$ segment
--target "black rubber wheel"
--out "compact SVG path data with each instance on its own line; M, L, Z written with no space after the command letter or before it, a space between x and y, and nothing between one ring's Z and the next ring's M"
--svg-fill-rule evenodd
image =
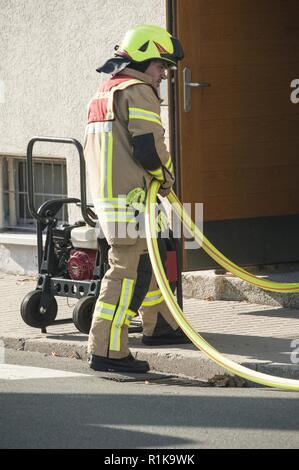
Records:
M96 301L96 298L93 296L85 296L80 299L77 303L73 311L73 322L77 329L81 332L88 335L90 330L92 321L93 313Z
M52 298L49 306L46 312L42 314L39 310L40 301L42 293L41 291L35 290L27 294L23 300L20 308L23 321L28 325L35 328L43 328L51 325L54 321L57 315L57 309L58 309L56 300L54 296Z

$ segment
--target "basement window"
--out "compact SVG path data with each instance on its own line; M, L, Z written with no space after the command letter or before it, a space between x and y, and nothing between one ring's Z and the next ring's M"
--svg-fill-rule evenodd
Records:
M0 157L2 162L3 224L3 229L16 230L26 230L33 231L35 228L35 221L30 214L27 205L27 190L26 167L26 162L25 158L17 157ZM35 159L33 165L34 199L35 208L37 209L46 201L50 199L58 199L67 197L67 186L66 161L58 159ZM64 205L57 215L59 221L64 222L68 221L67 205Z

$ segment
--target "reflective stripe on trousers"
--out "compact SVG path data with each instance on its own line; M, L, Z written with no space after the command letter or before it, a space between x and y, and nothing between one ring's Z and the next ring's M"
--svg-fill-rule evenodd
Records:
M124 324L128 326L130 325L132 318L137 314L130 310L129 307L132 298L134 283L134 281L129 279L123 279L120 297L118 307L116 305L105 303L99 300L96 305L95 313L97 317L111 322L110 337L109 346L109 350L114 351L120 351L120 343L121 329Z
M148 292L143 302L142 303L142 307L149 307L157 305L163 302L164 300L164 299L160 290L154 290L156 291Z
M134 284L134 281L129 279L123 279L121 293L118 307L115 313L112 323L110 333L110 338L109 349L112 351L120 351L120 343L121 329L124 323L127 319L127 315L130 314L129 307L131 302Z

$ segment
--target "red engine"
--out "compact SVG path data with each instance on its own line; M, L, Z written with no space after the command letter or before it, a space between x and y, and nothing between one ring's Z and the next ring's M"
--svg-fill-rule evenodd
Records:
M92 277L95 264L96 260L96 250L88 249L81 250L77 249L73 249L70 253L70 257L68 261L68 272L71 279L80 281L83 280L90 280ZM178 278L177 265L177 256L175 251L167 251L166 272L169 282L172 283L176 282Z
M96 259L96 254L97 254L96 250L87 249L83 250L77 250L75 249L70 251L70 257L68 261L68 272L71 279L76 280L91 280L93 272Z

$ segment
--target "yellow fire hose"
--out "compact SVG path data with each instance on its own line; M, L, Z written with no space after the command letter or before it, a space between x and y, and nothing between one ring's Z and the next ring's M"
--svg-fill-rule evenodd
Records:
M178 304L167 279L159 252L157 241L157 235L155 227L155 210L157 194L160 184L157 180L153 180L148 192L147 196L145 212L146 235L149 253L154 272L159 286L166 302L170 310L178 324L196 347L201 350L211 359L225 369L234 374L256 383L272 387L288 390L299 391L299 380L276 377L249 369L225 357L208 343L188 322ZM175 212L180 218L185 226L195 237L196 242L201 244L207 253L221 265L241 278L258 286L268 290L273 290L281 292L299 292L299 284L295 283L282 284L264 280L261 280L240 268L225 257L207 240L185 211L182 205L175 194L171 192L168 198ZM283 285L287 289L282 289Z
M220 265L238 277L256 286L272 292L294 293L299 292L299 283L283 283L266 280L253 275L235 264L227 258L211 243L207 239L199 229L195 225L190 217L184 210L179 200L172 190L168 198L175 212L181 219L185 227L194 235L196 240L209 255Z

